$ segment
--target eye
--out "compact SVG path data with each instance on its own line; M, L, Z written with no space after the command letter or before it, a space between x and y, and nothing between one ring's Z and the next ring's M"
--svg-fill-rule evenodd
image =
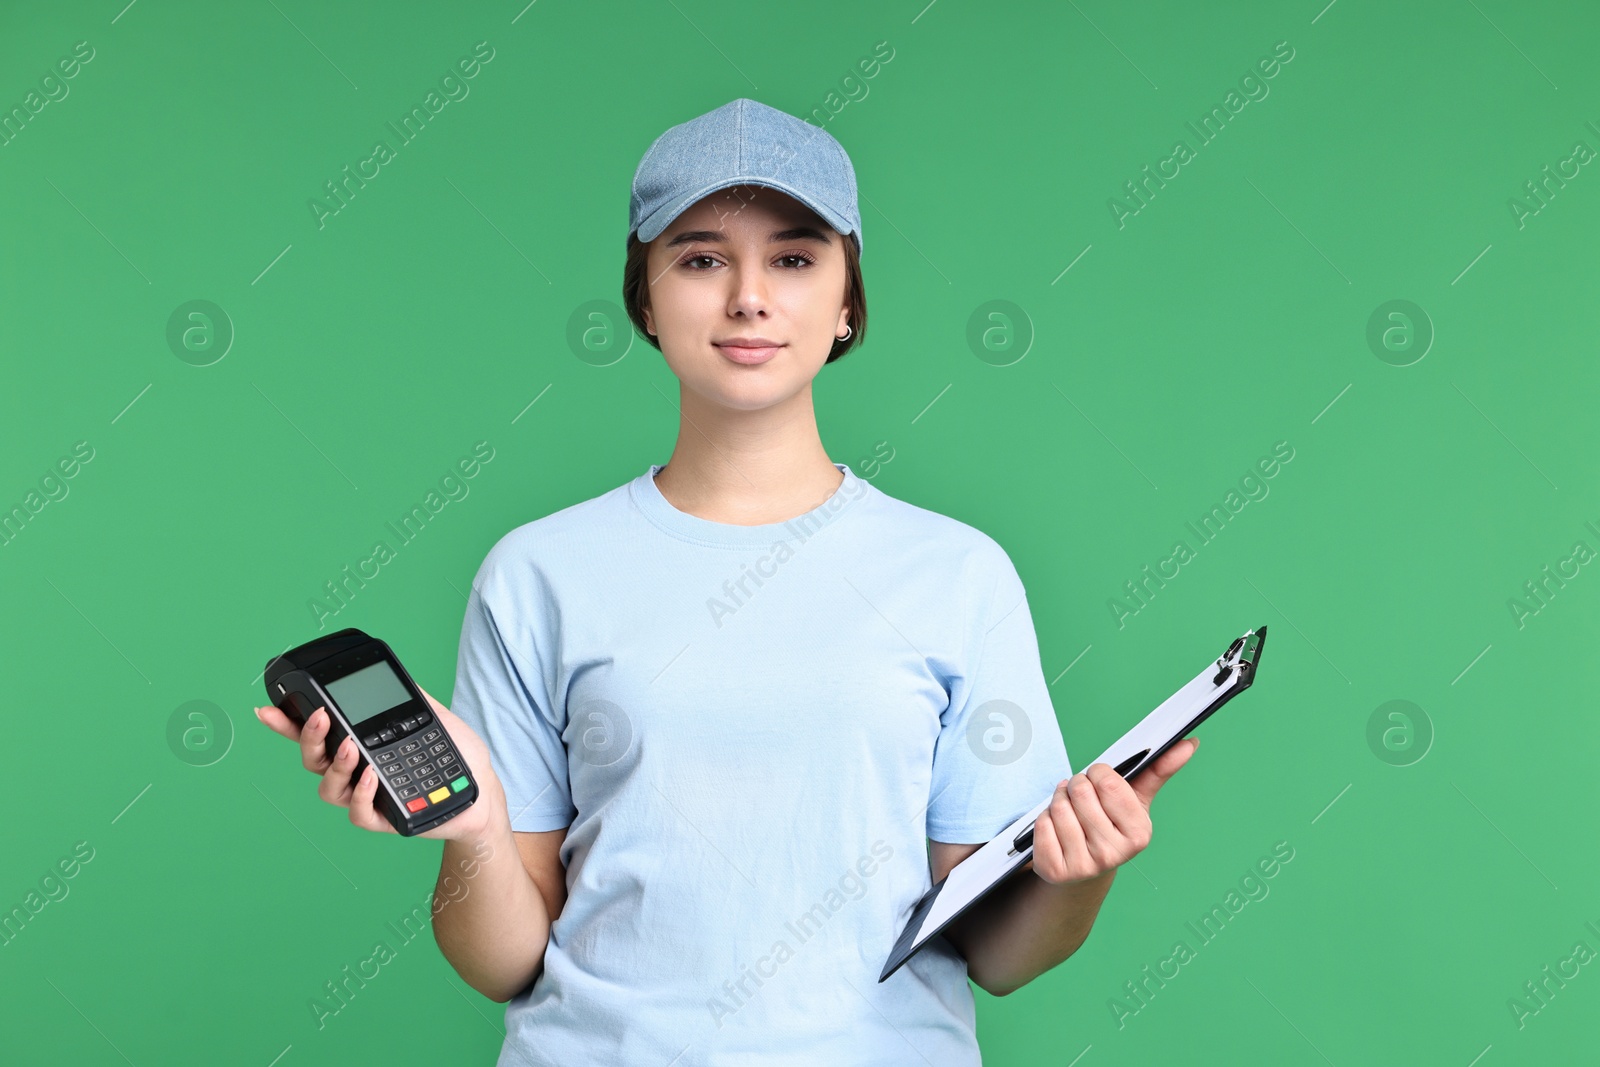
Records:
M703 272L720 263L715 257L707 253L702 252L689 255L680 260L680 265L694 272ZM806 253L792 252L779 256L776 261L780 265L792 262L793 266L789 269L803 269L816 261ZM703 267L695 265L702 261L711 265Z

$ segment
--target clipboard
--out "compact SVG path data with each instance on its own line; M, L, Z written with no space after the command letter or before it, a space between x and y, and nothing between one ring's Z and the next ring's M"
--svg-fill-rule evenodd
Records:
M1229 700L1253 684L1268 628L1260 626L1236 639L1220 657L1155 708L1092 763L1107 763L1126 779L1133 778ZM1033 825L1053 800L1053 793L956 866L920 899L896 942L879 978L880 984L964 912L1033 859Z

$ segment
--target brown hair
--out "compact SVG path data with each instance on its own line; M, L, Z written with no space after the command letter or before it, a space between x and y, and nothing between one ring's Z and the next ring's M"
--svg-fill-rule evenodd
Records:
M648 305L647 259L649 244L638 240L637 233L628 236L623 285L623 301L626 311L636 330L645 340L659 351L660 346L656 337L648 332L641 308ZM826 363L830 363L840 358L863 340L867 324L867 311L857 243L852 233L843 241L846 267L846 300L849 312L847 322L852 332L846 340L835 339Z

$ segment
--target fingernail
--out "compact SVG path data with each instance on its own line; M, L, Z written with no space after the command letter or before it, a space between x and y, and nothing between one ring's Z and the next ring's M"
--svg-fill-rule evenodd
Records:
M253 709L255 714L259 721L264 721L262 717L262 713L261 708L257 707Z

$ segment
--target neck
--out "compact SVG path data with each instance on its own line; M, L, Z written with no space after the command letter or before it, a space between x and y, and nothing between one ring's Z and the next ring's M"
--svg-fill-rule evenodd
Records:
M711 521L740 525L780 523L815 508L837 490L843 479L822 445L816 422L810 384L785 402L756 411L743 411L708 402L680 384L680 431L669 460L656 477L656 485L668 502L681 511Z

